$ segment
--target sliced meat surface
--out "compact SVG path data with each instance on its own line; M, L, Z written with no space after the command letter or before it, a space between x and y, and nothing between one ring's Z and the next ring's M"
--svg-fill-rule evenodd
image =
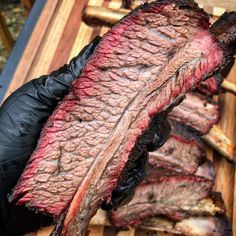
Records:
M196 94L190 93L186 95L186 99L178 106L173 109L173 111L169 114L170 119L180 122L181 122L188 126L192 129L197 131L200 134L204 134L208 133L208 132L212 126L218 122L220 117L219 106L212 102L210 102L204 97Z
M199 166L197 170L194 175L199 176L201 176L210 180L214 181L215 179L215 171L213 165L213 164L209 159L208 161Z
M224 59L224 53L222 49L208 30L209 23L208 17L194 2L185 0L163 0L144 5L133 11L119 22L104 36L91 59L85 67L78 79L74 81L69 93L59 105L47 122L42 132L40 140L35 151L31 157L21 178L12 195L11 200L54 216L62 216L54 232L55 235L85 235L91 218L104 200L109 200L112 190L116 187L119 176L133 149L137 140L148 127L155 114L165 111L178 98L188 91L202 79L208 77L219 68ZM207 188L208 180L203 185Z
M159 172L162 169L164 173L166 169L172 170L181 173L187 174L191 174L195 173L199 165L206 161L206 153L204 149L204 145L203 144L197 135L193 132L188 131L185 126L178 122L171 121L171 127L172 129L170 137L166 143L162 147L156 151L149 154L149 165L155 168L159 167Z
M224 79L220 73L219 73L206 80L201 82L196 88L196 91L206 96L211 97L214 95L215 95L219 94L220 90L221 83L222 83Z
M143 181L148 182L154 182L159 178L166 176L178 176L191 175L200 176L210 180L214 183L215 174L212 162L208 161L203 164L198 166L194 173L190 173L184 170L182 170L177 167L170 164L169 163L165 164L165 161L161 161L160 159L156 159L156 156L152 155L149 156L149 161L148 166L146 171L147 175L146 179Z
M222 201L219 201L218 198L210 197L211 188L213 184L211 180L196 176L173 176L169 177L165 177L157 179L156 182L142 185L138 187L132 200L127 204L112 212L110 217L112 224L118 227L136 226L140 224L143 220L156 215L164 215L173 220L181 220L189 216L200 215L213 215L224 212L222 205Z
M156 230L175 234L179 235L194 236L231 236L232 234L232 230L226 217L221 215L215 217L209 216L191 217L178 222L175 222L167 218L159 216L153 217L144 221L141 225L141 227L152 229L152 228Z

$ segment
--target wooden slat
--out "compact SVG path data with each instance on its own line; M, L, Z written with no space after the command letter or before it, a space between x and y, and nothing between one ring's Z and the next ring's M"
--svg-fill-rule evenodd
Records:
M117 236L117 230L114 228L110 226L104 226L104 231L103 236Z
M30 69L25 79L25 82L29 81L34 78L36 78L44 74L48 74L50 71L50 65L53 57L57 49L57 46L60 40L62 33L63 35L64 28L66 24L75 0L69 0L71 1L63 0L58 0L59 2L58 6L54 12L52 19L45 34L45 36L41 43L36 56L35 57Z
M63 32L60 38L60 40L54 55L51 61L50 67L49 70L51 71L56 69L64 65L67 61L70 54L70 52L74 44L75 38L80 26L82 18L82 11L84 7L87 0L82 0L78 1L75 1L71 10L71 13L69 17L63 30Z
M205 6L216 7L220 8L224 8L228 10L236 10L236 1L234 0L222 0L224 1L220 0L196 0L197 3Z
M118 236L135 236L135 230L133 229L129 229L131 230L123 231L119 231L117 235Z
M40 16L38 21L35 27L27 45L22 56L22 58L19 63L13 77L8 89L8 90L5 95L5 98L9 96L9 95L23 84L28 73L31 68L32 64L33 61L38 51L40 45L44 37L45 38L46 37L45 33L50 22L52 18L59 0L51 0L46 2L46 4L41 15Z
M51 231L52 233L53 227L49 226L51 227L46 227L38 231L36 235L34 236L46 236L50 235Z
M234 185L235 165L234 165L215 153L214 158L214 162L216 173L216 180L215 182L216 190L222 193L223 198L227 209L227 214L228 218L232 221L233 209L233 199ZM235 118L236 110L236 96L230 93L224 93L226 94L221 94L220 99L221 115L221 119L219 125L228 137L232 140L236 141L236 122ZM236 83L236 64L235 64L227 78L230 81Z
M232 226L233 228L233 236L236 236L236 226L235 221L236 223L236 186L235 188L236 182L236 167L235 169L234 183L234 187L233 202L233 215L232 222L234 222ZM235 115L236 117L236 114Z
M103 226L95 225L91 225L89 228L89 234L93 236L102 236L104 231L104 227Z
M71 50L69 58L70 59L77 55L82 49L85 46L97 35L98 35L100 31L100 27L97 27L96 32L97 32L95 35L94 32L95 30L91 27L82 22L80 28L77 33L72 50ZM93 6L102 6L103 2L103 0L90 0L88 3L88 5ZM93 38L92 36L94 33L94 36Z

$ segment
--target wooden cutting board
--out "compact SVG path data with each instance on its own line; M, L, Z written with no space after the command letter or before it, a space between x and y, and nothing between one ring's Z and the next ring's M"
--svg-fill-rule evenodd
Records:
M53 70L58 68L69 61L73 57L77 55L83 47L87 44L97 35L102 35L109 29L106 27L91 27L86 25L81 19L83 7L87 4L94 6L100 6L118 8L121 6L121 0L49 0L46 4L28 43L20 62L17 68L5 97L6 97L23 84L32 79L48 73ZM213 161L216 172L215 190L221 192L227 209L227 215L231 222L233 227L233 235L236 236L236 178L235 165L228 162L221 156L208 147L208 157ZM219 97L222 117L219 125L230 139L236 140L236 96L229 93L221 93ZM166 235L170 236L172 234L159 233L152 231L132 229L128 231L116 232L116 230L110 226L100 225L90 225L90 236L134 236L155 235L162 236ZM223 3L231 9L236 9L236 1L208 1L210 6L203 6L206 11L216 16L220 15L225 11ZM45 236L49 235L52 228L49 227L29 235L34 236ZM227 79L232 82L236 83L236 66L235 64ZM97 224L105 224L104 215L97 217ZM222 7L212 7L215 3ZM206 2L200 0L200 4Z

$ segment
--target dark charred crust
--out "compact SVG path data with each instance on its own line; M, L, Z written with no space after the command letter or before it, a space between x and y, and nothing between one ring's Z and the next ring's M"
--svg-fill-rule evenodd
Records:
M183 123L182 122L178 122L173 120L170 120L171 128L172 126L172 131L173 133L183 137L188 140L196 142L203 151L204 149L204 145L202 141L199 136L199 133L195 130L189 130L189 127Z
M62 229L63 231L64 222L68 209L68 208L60 215L59 219L56 220L56 225L50 235L51 236L56 236L61 235Z
M225 13L212 25L210 29L211 31L219 40L221 42L225 45L226 49L233 54L235 54L236 52L236 13L235 11L233 12L229 12Z
M221 233L222 236L232 236L232 228L230 223L225 214L219 214L215 216L215 219L217 228L217 232Z
M213 95L218 95L220 91L221 87L221 83L223 82L225 75L223 78L222 73L223 69L220 71L221 72L214 75L214 76L200 83L199 86L194 89L194 92L197 92L205 96L205 98L209 99L209 98L211 99ZM214 80L214 85L211 84L211 82L209 83L208 84L209 80Z
M226 12L222 15L220 17L213 25L212 23L211 30L213 32L225 32L228 28L229 24L232 25L232 23L236 22L236 11L231 11L233 12Z
M226 78L231 70L235 62L235 58L233 57L232 57L227 65L221 70L221 75L224 77L222 78Z
M126 9L130 9L131 7L131 3L132 5L133 0L122 0L122 7Z
M225 213L226 212L226 208L223 200L222 195L220 192L211 192L210 195L211 198L217 207L218 206L221 210L222 208L222 213Z
M168 138L170 133L171 128L167 119L167 114L172 108L172 106L165 111L154 116L151 121L148 128L144 132L137 140L134 147L124 168L119 178L118 182L117 187L113 190L111 200L110 202L103 202L102 209L107 210L111 210L112 208L116 208L122 204L124 200L126 200L133 191L143 180L146 174L147 163L148 159L148 151L151 151L161 147L165 142Z
M102 210L110 210L119 206L125 201L132 195L135 188L143 181L146 174L147 165L148 157L148 152L153 151L159 148L166 142L170 135L171 127L167 118L168 113L183 100L184 96L178 98L167 108L162 112L154 115L150 122L148 127L139 138L138 138L126 164L119 178L118 182L117 187L113 190L111 200L110 202L103 202L101 206Z
M148 8L146 7L151 8L153 5L174 4L180 9L182 9L188 12L191 11L197 12L203 16L207 19L209 19L209 15L201 8L200 9L197 3L196 3L192 0L159 0L155 1L150 3L151 4L141 5L141 8L145 7L145 10Z
M115 26L118 25L125 19L135 14L139 11L149 11L149 10L153 11L153 9L157 8L162 7L165 5L174 4L180 9L185 10L183 11L189 12L198 13L198 17L201 17L203 22L204 19L205 21L205 27L208 27L209 25L209 16L201 7L200 9L197 3L196 3L192 0L157 0L150 3L146 2L143 4L142 4L133 10L118 21L113 27L117 27Z
M219 92L220 88L220 87L224 79L224 76L222 76L222 73L224 69L222 69L220 75L219 73L214 76L217 86L217 89ZM218 94L216 93L212 94L214 95Z

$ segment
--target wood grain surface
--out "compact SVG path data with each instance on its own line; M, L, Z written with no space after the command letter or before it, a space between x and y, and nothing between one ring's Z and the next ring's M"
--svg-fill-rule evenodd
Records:
M39 20L34 30L20 62L14 75L5 97L9 95L24 83L43 74L47 74L67 62L73 57L77 55L83 47L87 44L98 34L102 35L107 32L108 27L91 27L85 24L81 19L82 9L88 4L92 6L102 6L118 8L122 5L120 0L61 0L49 0L46 4ZM209 159L213 160L214 165L216 172L215 190L221 192L227 209L227 215L233 226L233 235L236 236L236 176L235 165L227 161L217 153L208 147L207 151ZM221 93L218 98L220 103L222 116L219 125L226 134L232 141L236 140L236 96L229 93ZM159 232L149 231L144 229L140 230L131 229L127 231L118 232L110 226L109 226L103 214L93 221L94 224L90 226L90 236L141 236L148 235L163 236L172 235ZM210 13L219 16L227 9L236 10L236 0L229 1L209 0L205 1L197 0ZM48 236L53 227L48 227L37 232L29 234L32 236ZM235 64L227 79L232 82L236 83L236 66Z

